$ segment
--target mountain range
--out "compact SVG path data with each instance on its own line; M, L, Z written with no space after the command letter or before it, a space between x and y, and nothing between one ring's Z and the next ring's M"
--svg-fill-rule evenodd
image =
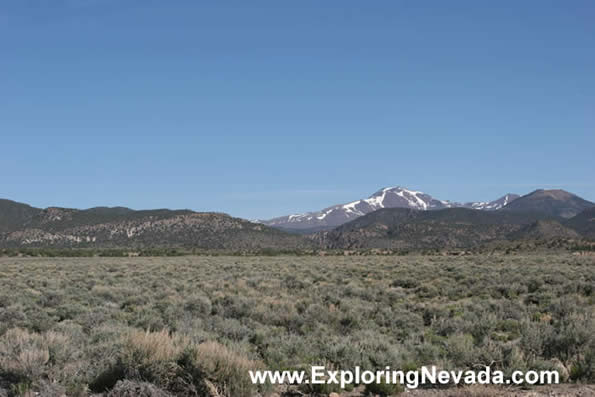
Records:
M359 217L383 208L407 208L417 210L437 210L449 208L464 208L491 211L497 210L507 205L521 196L517 194L507 194L495 200L487 202L470 202L462 203L437 199L426 193L405 188L400 186L383 188L367 198L354 201L344 204L339 204L317 211L300 214L294 214L261 221L260 222L268 226L295 231L303 231L308 232L324 230L328 230L348 222Z
M502 241L551 240L595 240L595 204L563 190L537 190L523 196L508 194L494 201L461 203L435 199L428 194L400 187L382 189L365 199L329 207L321 211L278 218L260 223L252 222L220 213L162 209L138 211L122 207L98 207L84 210L55 207L42 209L9 200L0 200L0 248L118 248L129 249L160 248L178 248L228 252L289 251L311 251L319 249L411 249L476 247Z
M330 230L317 232L312 237L318 245L327 249L378 249L399 250L408 249L473 248L488 244L514 242L594 239L595 235L595 204L563 190L544 190L540 189L515 199L500 207L489 211L458 207L443 208L431 211L415 210L408 208L384 208L367 214Z

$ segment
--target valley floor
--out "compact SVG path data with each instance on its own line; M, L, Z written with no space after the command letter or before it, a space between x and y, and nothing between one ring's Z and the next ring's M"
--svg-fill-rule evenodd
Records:
M113 396L210 396L246 397L279 393L278 387L251 385L249 369L303 369L315 364L337 369L365 368L415 369L427 364L446 369L465 369L485 365L505 371L536 369L557 369L566 385L544 386L514 395L593 395L593 388L573 383L594 384L595 353L594 316L595 257L566 254L520 254L516 255L470 256L254 257L28 258L0 258L0 396L30 395L32 391L44 396L84 396L99 394ZM473 387L447 390L417 390L405 393L412 396L499 396L503 389ZM295 387L304 395L324 395L342 391L332 387L319 388ZM385 386L381 389L357 391L388 395L403 392L400 387Z

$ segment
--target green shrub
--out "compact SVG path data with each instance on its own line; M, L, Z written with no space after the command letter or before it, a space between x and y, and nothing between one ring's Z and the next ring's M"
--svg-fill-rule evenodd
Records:
M381 383L372 383L365 386L364 394L368 395L385 397L398 395L404 391L403 387L397 384Z

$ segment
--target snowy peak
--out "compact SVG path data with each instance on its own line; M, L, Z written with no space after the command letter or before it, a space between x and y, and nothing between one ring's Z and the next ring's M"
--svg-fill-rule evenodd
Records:
M497 210L520 196L512 194L508 194L494 201L488 202L479 202L459 203L436 199L426 193L399 186L382 188L367 198L329 207L319 211L301 214L295 214L281 217L261 222L267 225L287 229L310 229L314 230L332 228L369 213L384 208L406 208L418 210L433 210L456 207L462 207L483 210Z
M520 197L519 195L510 193L496 200L489 202L475 202L465 203L462 207L480 210L498 210Z
M447 202L443 202L435 199L429 195L419 191L410 190L402 186L384 188L375 193L366 200L370 204L379 208L393 208L400 207L424 210L439 208L444 208L447 206Z

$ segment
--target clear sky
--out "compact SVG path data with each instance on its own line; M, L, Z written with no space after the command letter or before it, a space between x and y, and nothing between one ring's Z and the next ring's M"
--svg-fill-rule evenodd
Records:
M595 1L277 1L5 0L0 5L0 196L38 206L54 205L83 208L101 205L122 205L138 209L162 207L221 211L248 218L263 218L316 209L365 197L384 186L400 185L426 192L438 198L465 201L494 199L508 192L526 193L537 188L563 188L595 202Z

